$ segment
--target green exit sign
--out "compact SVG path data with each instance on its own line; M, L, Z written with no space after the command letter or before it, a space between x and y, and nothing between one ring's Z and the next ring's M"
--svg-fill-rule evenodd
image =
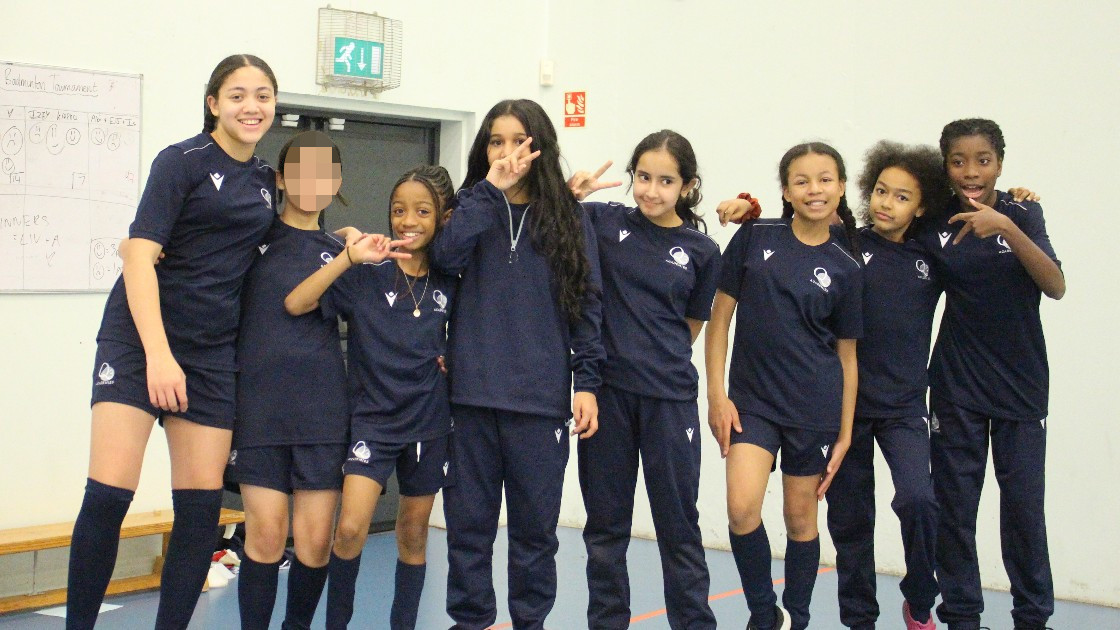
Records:
M335 37L333 54L334 58L333 75L351 76L362 78L383 79L384 43L376 42L344 37Z

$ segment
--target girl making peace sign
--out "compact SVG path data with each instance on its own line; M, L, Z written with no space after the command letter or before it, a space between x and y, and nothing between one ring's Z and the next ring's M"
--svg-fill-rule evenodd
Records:
M569 453L567 418L574 417L572 432L587 438L597 430L597 393L604 354L600 340L600 281L597 251L589 219L566 184L560 166L555 129L538 103L527 100L501 101L487 113L469 153L467 174L453 216L431 244L431 266L447 274L461 274L458 304L450 319L448 364L455 435L456 484L444 490L449 549L448 612L459 628L484 628L496 620L496 604L492 581L492 555L504 487L508 513L509 551L509 608L515 628L541 628L555 601L557 526L565 467Z

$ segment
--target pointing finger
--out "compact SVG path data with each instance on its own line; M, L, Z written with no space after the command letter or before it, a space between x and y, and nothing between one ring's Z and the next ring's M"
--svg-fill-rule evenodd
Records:
M954 245L958 244L965 236L973 230L973 224L969 221L964 223L964 225L956 237L953 241Z
M591 176L595 179L597 179L603 175L613 164L613 160L608 160Z

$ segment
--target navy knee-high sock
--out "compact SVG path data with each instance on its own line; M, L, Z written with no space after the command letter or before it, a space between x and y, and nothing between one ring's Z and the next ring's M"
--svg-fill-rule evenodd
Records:
M306 566L297 557L293 557L288 576L288 588L285 620L282 627L286 630L308 630L310 626L328 576L328 565L315 568Z
M732 551L741 579L751 616L750 622L759 628L772 628L776 620L775 609L777 600L773 587L771 564L771 551L764 524L760 524L758 528L746 535L737 535L729 530Z
M802 630L809 625L809 608L818 570L820 555L819 536L810 541L801 542L787 539L785 563L785 586L783 594L783 605L790 615L792 630Z
M186 628L189 623L209 569L217 535L217 525L221 507L222 489L174 489L172 493L174 512L174 520L161 577L160 597L155 627L159 630L166 630Z
M407 564L398 559L396 566L394 596L390 618L390 630L413 630L416 626L419 604L424 584L426 569L426 564L416 565Z
M87 629L93 627L114 568L118 550L121 525L134 496L134 491L103 484L88 478L84 498L72 535L67 585L66 626L68 630Z
M345 629L353 614L356 580L360 569L361 554L350 560L345 560L332 553L328 566L326 626L327 630Z
M262 563L255 561L245 552L242 556L238 577L238 598L242 630L266 630L269 626L276 596L280 562Z

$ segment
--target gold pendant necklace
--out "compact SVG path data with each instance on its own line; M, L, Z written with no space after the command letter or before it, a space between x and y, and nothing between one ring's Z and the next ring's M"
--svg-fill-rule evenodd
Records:
M421 314L420 305L426 294L428 283L428 278L430 274L426 273L424 287L421 295L418 300L414 294L414 287L418 279L414 279L410 284L408 276L398 264L398 270L404 277L404 281L409 294L414 303L413 317L419 318Z

